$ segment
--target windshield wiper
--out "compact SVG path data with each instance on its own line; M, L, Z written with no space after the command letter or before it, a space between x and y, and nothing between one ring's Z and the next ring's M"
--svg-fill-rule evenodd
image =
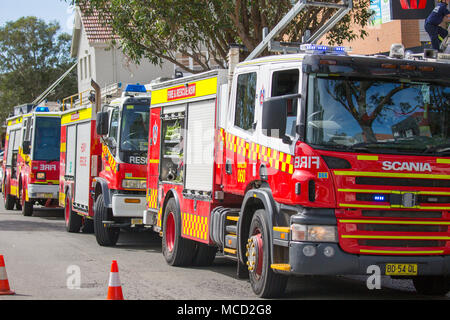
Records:
M446 143L444 144L443 144L432 146L427 147L423 152L426 153L438 153L443 155L447 155L450 154L450 143Z

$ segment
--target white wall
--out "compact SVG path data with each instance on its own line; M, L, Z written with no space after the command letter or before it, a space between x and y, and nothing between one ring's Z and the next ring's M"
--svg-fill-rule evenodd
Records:
M142 62L138 65L129 62L128 58L118 49L112 49L105 47L97 47L95 50L95 71L97 83L102 87L115 83L121 82L125 86L128 84L134 84L138 83L142 84L146 84L159 77L171 77L174 73L174 66L170 63L164 63L161 67L152 65L148 60Z

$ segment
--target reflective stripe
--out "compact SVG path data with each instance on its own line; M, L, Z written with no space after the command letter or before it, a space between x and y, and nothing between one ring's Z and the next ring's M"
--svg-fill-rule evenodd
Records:
M409 208L410 207L405 207L398 205L387 206L385 205L373 205L353 204L339 204L340 207L357 208L362 208L383 209L391 209L391 208L408 209L430 210L434 211L437 210L450 210L450 207L441 207L421 206L417 206Z
M110 274L109 283L109 287L119 287L121 286L119 274L116 272L111 272Z
M364 189L338 189L339 192L354 193L375 193L382 194L380 193L393 194L410 193L422 195L450 195L450 192L432 191L401 191L403 192L392 190L384 190Z
M346 223L367 224L396 224L415 225L450 225L450 222L429 221L399 221L379 220L339 220L340 223Z
M377 156L372 156L358 155L357 158L357 160L374 161L378 161L379 159L379 157Z
M370 250L362 249L361 248L360 253L372 253L391 254L443 254L444 252L443 250L431 251L403 251L383 250Z
M450 164L450 159L437 159L436 162L440 164Z
M367 172L347 171L334 171L333 173L338 176L353 176L376 177L383 177L412 178L435 179L449 179L450 181L450 175L430 174L416 174L402 173L380 172Z
M7 277L6 268L4 267L0 267L0 281L5 280L9 279Z
M450 240L450 237L428 236L387 236L383 235L379 236L363 235L342 235L341 238L344 239L379 239L400 240Z

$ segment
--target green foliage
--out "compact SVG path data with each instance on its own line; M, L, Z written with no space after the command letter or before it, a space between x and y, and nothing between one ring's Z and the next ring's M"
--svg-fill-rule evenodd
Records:
M58 23L47 23L35 17L24 17L12 22L7 22L0 30L0 121L3 122L14 106L31 102L35 99L75 63L70 56L71 35L65 33L57 34L60 28ZM47 99L51 100L63 96L67 96L77 91L77 75L74 71L55 90Z
M236 43L245 45L247 55L262 41L262 28L267 27L271 30L292 7L292 0L125 0L65 0L81 6L85 10L97 10L104 21L112 26L114 33L120 37L120 44L127 55L136 62L143 58L147 58L155 64L167 60L190 72L210 70L212 63L225 68L229 44ZM352 40L367 35L363 29L366 25L371 14L369 7L371 0L354 0L354 10L327 35L327 40L334 44L340 44L345 40ZM299 41L306 30L316 31L336 9L312 8L300 16L282 32L285 41ZM191 58L200 66L202 70L191 70L178 63L176 57L176 52Z

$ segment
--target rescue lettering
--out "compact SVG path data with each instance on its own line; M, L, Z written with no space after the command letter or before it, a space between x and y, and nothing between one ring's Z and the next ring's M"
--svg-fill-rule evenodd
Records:
M130 156L129 158L129 162L132 164L144 165L147 164L147 158L145 157L134 156Z
M183 98L194 97L196 94L196 84L191 84L187 86L182 86L171 89L168 90L168 93L167 100L170 101Z
M384 161L382 169L386 171L405 171L428 172L432 172L431 166L429 163L411 162L396 162Z

